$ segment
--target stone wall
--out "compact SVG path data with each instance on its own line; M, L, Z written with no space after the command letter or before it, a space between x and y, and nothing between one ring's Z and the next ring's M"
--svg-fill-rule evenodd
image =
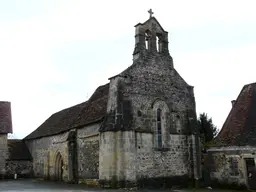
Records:
M99 135L98 130L100 126L100 124L93 124L81 129L77 129L77 137L78 149L77 147L78 155L78 171L79 181L82 182L86 182L87 179L98 179L99 177Z
M111 79L110 84L110 97L112 90L114 95L116 95L116 89L121 89L123 100L131 102L132 122L132 129L143 132L154 132L156 125L156 112L154 107L160 103L164 103L159 105L167 109L163 116L166 126L166 133L185 135L190 134L192 131L190 125L191 122L196 120L195 101L193 87L187 84L173 67L171 58L158 56L157 55L144 59L146 60L137 61L120 75ZM115 96L109 98L108 106L108 110L115 110L117 101Z
M136 183L136 164L135 131L118 131L116 132L105 132L102 134L100 134L100 141L99 164L100 171L99 175L100 181L104 186L114 185L113 186L119 185L123 182L130 183Z
M30 177L30 179L33 175L33 163L31 161L26 161L20 160L16 161L7 161L6 164L6 177L9 178L13 178L16 173L18 178L20 177L24 178L25 177Z
M181 135L170 135L170 148L163 150L156 149L154 146L153 133L142 133L131 131L118 131L116 132L105 132L100 135L100 182L105 186L117 185L122 186L137 185L142 182L143 183L148 182L154 184L157 179L164 181L164 179L173 180L173 184L183 184L188 185L188 180L192 174L192 155L191 151L192 141L191 136Z
M68 151L67 138L68 134L67 132L62 134L31 140L27 140L26 143L33 159L33 161L34 173L35 177L51 179L55 179L55 162L57 153L60 153L63 159L64 165L63 175L63 179L64 181L68 181L69 180L68 175Z
M64 162L64 166L63 177L64 181L71 181L71 178L69 178L69 174L73 174L71 170L68 170L70 165L69 161L68 152L68 132L61 134L57 135L33 140L27 140L26 143L31 154L33 158L34 174L36 177L50 179L55 179L55 165L56 157L57 153L60 153L62 157ZM78 178L80 182L84 182L88 179L99 179L99 137L98 131L100 124L94 124L83 128L77 129L77 141L77 150Z
M3 177L1 176L5 175L5 167L6 163L5 161L7 157L8 148L7 147L7 134L0 134L0 176Z
M191 156L190 149L192 140L190 136L182 135L170 135L170 148L165 151L162 151L154 148L153 141L153 134L147 133L137 133L136 135L137 145L136 150L137 148L137 161L136 159L137 165L136 170L138 179L148 178L167 177L183 176L187 176L187 177L191 176Z
M256 158L255 151L256 153L256 148L250 147L228 147L224 148L210 148L205 156L204 169L203 171L209 174L211 181L207 183L212 186L216 185L220 185L232 187L242 187L247 186L247 173L246 169L245 158L254 158L256 163Z

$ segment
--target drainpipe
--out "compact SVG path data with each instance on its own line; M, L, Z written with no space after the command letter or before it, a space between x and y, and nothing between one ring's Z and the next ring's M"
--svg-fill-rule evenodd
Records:
M199 180L201 177L201 173L200 169L201 165L201 157L200 146L200 142L198 130L196 126L194 126L195 130L195 140L196 156L196 167L197 175L195 179L196 179L196 188L198 188L200 184Z

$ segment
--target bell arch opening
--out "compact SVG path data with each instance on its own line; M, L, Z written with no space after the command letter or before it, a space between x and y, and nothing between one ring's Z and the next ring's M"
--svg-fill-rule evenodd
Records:
M156 48L157 52L160 52L159 45L159 38L160 37L156 36Z
M150 44L151 34L150 30L146 30L145 33L145 46L146 50L149 50L150 48Z

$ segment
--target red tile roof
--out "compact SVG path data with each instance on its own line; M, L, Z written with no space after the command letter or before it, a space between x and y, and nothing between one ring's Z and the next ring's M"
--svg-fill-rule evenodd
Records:
M12 133L12 122L11 107L11 103L7 101L0 101L0 133L3 134L8 133Z
M231 110L220 132L213 142L215 145L222 146L235 146L256 145L256 82L251 84L245 85L242 89Z

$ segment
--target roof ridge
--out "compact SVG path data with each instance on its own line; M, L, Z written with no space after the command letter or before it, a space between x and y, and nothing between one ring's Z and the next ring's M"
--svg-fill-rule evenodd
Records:
M34 139L42 137L54 135L62 133L74 128L75 127L81 127L91 123L96 122L103 117L106 113L107 104L109 87L109 83L99 86L88 100L79 104L64 109L52 114L49 118L44 121L40 126L23 139Z
M256 86L256 82L252 82L254 83L245 84L244 87L247 86L254 85L255 84Z
M78 104L70 106L71 107L67 107L52 114L51 116L58 113L69 109L80 105L82 104L86 104L88 101L89 100L82 102Z

